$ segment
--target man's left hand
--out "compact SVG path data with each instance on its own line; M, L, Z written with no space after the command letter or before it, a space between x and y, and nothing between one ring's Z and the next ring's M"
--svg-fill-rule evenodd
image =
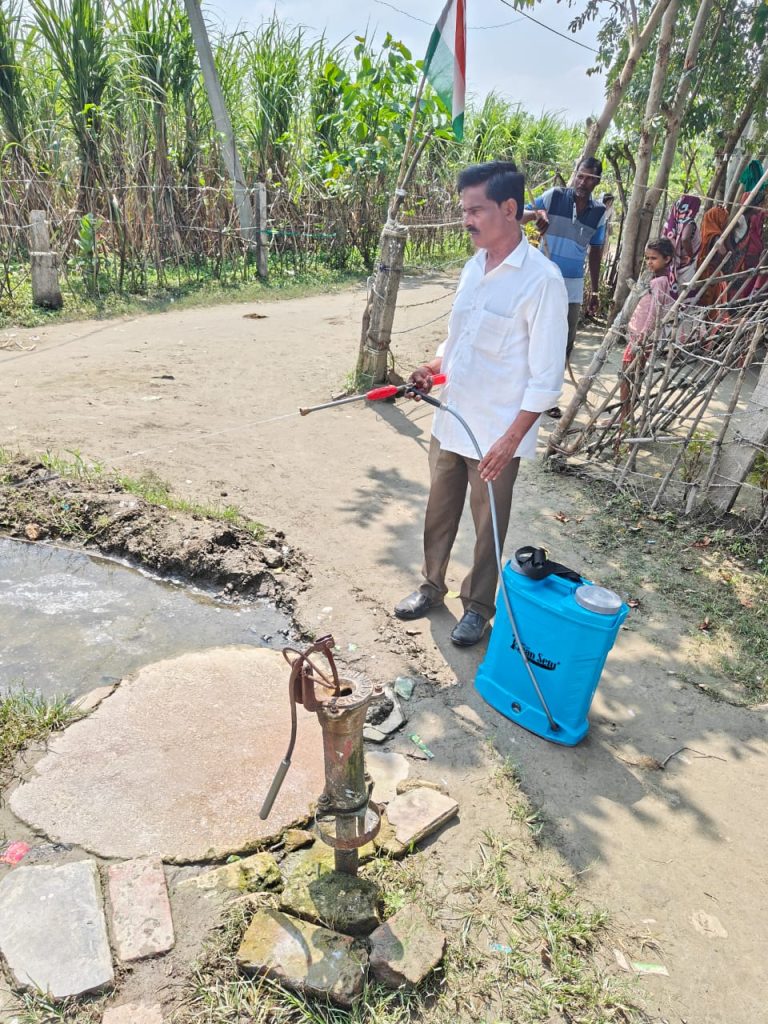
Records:
M479 463L478 467L481 479L485 482L494 482L515 456L519 443L519 438L515 437L510 438L504 435L491 446L485 456Z
M588 315L593 317L596 316L599 311L600 302L598 293L592 292L590 296L587 306Z

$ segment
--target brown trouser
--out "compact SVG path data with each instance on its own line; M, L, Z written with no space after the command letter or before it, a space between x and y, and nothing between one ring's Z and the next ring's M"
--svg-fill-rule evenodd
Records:
M582 307L582 303L568 303L568 329L566 355L566 359L570 359L571 354L575 343L578 325Z
M462 583L460 595L465 611L475 611L487 620L494 616L496 587L498 578L488 486L480 479L477 460L441 449L438 441L432 436L429 455L431 481L424 526L424 565L422 570L425 581L419 588L434 601L443 599L447 591L445 576L462 513L468 484L470 488L470 506L475 526L476 538L472 569ZM514 458L493 483L500 544L503 548L509 521L513 489L519 466L519 458Z

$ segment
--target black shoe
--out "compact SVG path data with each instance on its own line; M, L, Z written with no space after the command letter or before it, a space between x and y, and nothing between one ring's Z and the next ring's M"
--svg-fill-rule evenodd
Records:
M478 613L471 611L466 611L451 633L450 638L455 645L467 647L477 644L481 640L488 622Z
M545 411L545 415L553 419L560 419L562 416L562 412L559 406L555 406Z
M411 620L423 617L432 609L443 603L441 600L433 600L426 594L419 590L417 590L406 597L395 606L394 613L396 617L402 620Z

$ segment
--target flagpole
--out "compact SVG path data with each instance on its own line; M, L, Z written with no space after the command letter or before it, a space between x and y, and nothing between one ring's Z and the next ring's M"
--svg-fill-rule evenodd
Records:
M405 188L415 166L408 167L408 162L410 155L420 104L426 82L426 70L422 71L413 106L411 119L400 166L395 191L389 209L388 215L391 222L395 220L405 195ZM418 151L417 160L423 150L422 145Z

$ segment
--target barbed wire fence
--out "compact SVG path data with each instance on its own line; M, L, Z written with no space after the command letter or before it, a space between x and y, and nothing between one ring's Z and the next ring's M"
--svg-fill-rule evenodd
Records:
M250 281L256 274L253 240L240 233L230 186L225 182L164 188L136 183L105 189L80 189L77 195L61 184L36 182L31 206L29 181L0 177L0 302L29 288L29 215L32 208L44 210L53 248L58 255L64 294L74 297L146 292L151 288L176 288L210 279L232 283ZM338 271L361 269L374 263L380 225L386 213L386 196L360 196L354 201L306 187L298 200L284 187L269 188L267 221L261 230L268 246L271 273L284 277L317 272L323 267ZM414 188L404 220L413 231L409 238L409 263L430 266L462 251L461 222L457 219L455 198L437 183L426 180Z

